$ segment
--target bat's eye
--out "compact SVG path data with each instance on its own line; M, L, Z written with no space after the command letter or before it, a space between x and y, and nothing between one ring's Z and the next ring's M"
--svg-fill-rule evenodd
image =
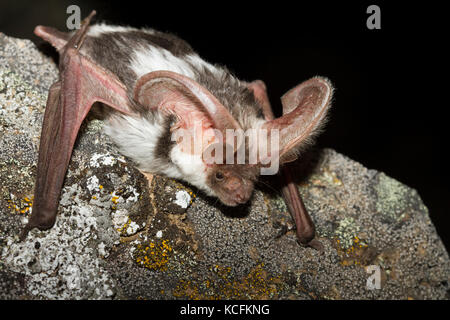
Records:
M224 177L223 173L219 172L218 173L217 171L215 176L218 181L220 181L224 179Z

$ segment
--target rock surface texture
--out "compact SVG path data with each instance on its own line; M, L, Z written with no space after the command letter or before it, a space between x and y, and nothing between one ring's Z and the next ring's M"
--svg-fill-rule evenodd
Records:
M280 188L272 177L260 185L250 204L237 208L226 208L191 187L164 177L140 173L129 160L120 155L102 130L102 121L93 119L85 122L74 151L62 194L57 222L51 230L43 232L34 229L23 243L17 239L31 212L38 145L48 89L58 76L58 71L52 60L38 51L30 41L9 38L0 33L0 299L359 299L448 299L450 267L449 257L417 192L380 172L367 169L360 164L330 149L312 151L306 154L297 168L299 189L316 225L318 238L324 246L324 253L300 246L297 242L292 221L279 194Z

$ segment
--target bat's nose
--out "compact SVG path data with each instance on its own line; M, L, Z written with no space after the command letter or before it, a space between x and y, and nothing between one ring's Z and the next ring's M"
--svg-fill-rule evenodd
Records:
M231 179L230 177L226 183L226 188L229 192L233 192L237 190L242 186L240 179L235 177L232 177Z
M241 203L241 204L246 202L247 199L246 198L242 193L237 193L235 196L235 200L240 203Z
M237 203L242 204L246 203L250 198L252 193L247 190L240 190L234 193L234 199Z

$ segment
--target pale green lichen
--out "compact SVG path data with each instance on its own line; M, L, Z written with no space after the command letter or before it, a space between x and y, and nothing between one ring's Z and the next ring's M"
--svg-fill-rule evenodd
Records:
M283 197L279 196L273 199L272 200L272 206L277 210L281 212L287 212L288 210L284 200Z
M401 220L404 216L406 208L408 204L408 195L412 190L401 183L387 176L383 173L380 173L378 177L378 184L375 185L375 191L377 195L376 210L384 216L390 220L397 221Z
M334 171L331 171L327 168L323 168L325 169L321 170L323 174L322 175L323 180L327 182L328 184L333 185L340 186L343 184L341 180L339 179L337 175Z
M21 76L15 72L8 69L0 70L0 93L2 96L0 107L0 111L7 112L9 111L7 110L13 108L15 112L22 112L31 105L35 107L42 108L45 104L46 97L35 90L30 84L23 80Z
M344 248L339 239L336 239L336 245L337 245L336 249L338 254L341 258L341 262L340 262L343 266L356 265L363 265L365 261L364 260L364 256L369 248L367 244L356 235L352 240L351 246Z
M360 227L355 223L354 219L350 217L346 217L339 222L339 225L335 231L335 235L337 238L341 248L346 249L352 246L353 244L354 238L357 237L357 233L360 231Z
M2 72L0 69L0 93L2 93L6 91L6 85L4 81L3 80Z

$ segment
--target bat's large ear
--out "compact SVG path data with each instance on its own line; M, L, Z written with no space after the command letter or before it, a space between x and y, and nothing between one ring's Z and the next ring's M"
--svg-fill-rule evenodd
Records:
M238 123L229 112L226 107L219 102L216 97L205 88L195 81L183 75L169 71L155 71L144 75L137 80L134 90L134 99L141 104L151 109L183 104L184 108L178 108L178 110L183 110L181 114L177 113L177 116L181 118L187 117L191 112L202 113L208 117L216 129L225 132L225 129L241 129Z
M283 107L283 116L265 123L262 129L273 130L279 130L279 154L281 163L289 161L302 146L306 145L311 138L316 134L324 123L326 115L331 103L333 92L333 87L328 79L321 77L315 77L300 84L292 89L282 96L281 100Z
M195 81L183 75L169 71L156 71L146 74L137 80L134 90L134 99L142 105L150 109L159 108L162 113L174 114L178 119L176 127L184 129L192 136L193 133L196 139L201 137L201 140L189 140L181 139L191 148L191 144L198 152L203 152L204 160L208 163L214 163L214 155L204 151L213 143L218 143L223 147L227 142L226 135L228 129L235 130L241 130L240 126L224 105L220 103L214 95L205 88ZM211 128L214 129L213 139L205 132ZM239 147L239 140L237 145L234 146L232 155Z

